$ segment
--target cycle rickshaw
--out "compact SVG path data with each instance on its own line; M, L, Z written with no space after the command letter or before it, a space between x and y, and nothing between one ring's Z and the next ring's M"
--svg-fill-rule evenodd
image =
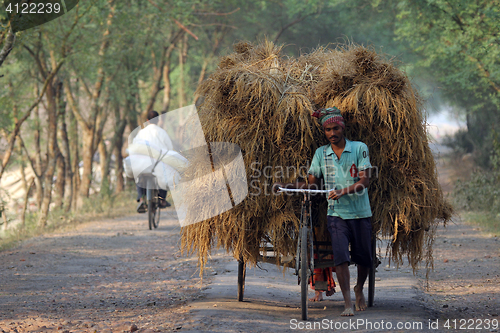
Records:
M297 247L296 254L293 260L294 264L295 273L298 277L298 283L301 287L301 314L302 320L307 320L308 316L308 287L310 279L313 277L314 268L320 268L333 267L334 263L331 257L332 251L330 242L321 241L317 241L314 232L311 208L311 194L328 193L328 190L290 189L280 188L278 192L302 193L304 198L302 202L299 229L299 233L297 236ZM373 306L375 287L375 269L380 263L376 255L376 237L372 234L372 241L373 265L370 270L368 278L368 307ZM246 269L245 264L243 260L238 260L238 288L237 297L238 301L243 301ZM261 256L258 261L276 263L283 265L280 258L273 256ZM273 251L273 247L265 247L260 249L265 253L269 251ZM320 288L319 284L314 287Z

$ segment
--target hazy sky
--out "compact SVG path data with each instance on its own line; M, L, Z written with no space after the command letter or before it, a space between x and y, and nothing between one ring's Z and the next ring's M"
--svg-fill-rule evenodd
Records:
M460 121L446 109L445 109L440 112L430 115L427 120L428 126L428 131L436 141L440 141L444 136L455 133L457 131L461 128L465 128L465 123Z

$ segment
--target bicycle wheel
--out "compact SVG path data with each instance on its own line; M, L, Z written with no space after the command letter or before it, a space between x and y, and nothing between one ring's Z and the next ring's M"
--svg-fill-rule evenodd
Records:
M372 243L372 256L373 258L372 267L370 268L368 286L368 307L373 307L375 288L375 273L378 259L376 251L377 250L376 245L376 238L373 234L371 239Z
M243 301L244 293L245 281L246 269L246 265L242 258L238 261L238 284L237 297L238 301Z
M153 196L154 210L153 222L153 226L155 229L157 228L159 224L160 214L160 199L158 195L158 190L154 190L153 192Z
M157 228L159 224L160 218L160 208L158 200L156 200L156 208L155 217L153 221L153 224L154 228Z
M302 320L307 320L308 312L308 287L309 277L308 252L308 227L304 226L301 231L300 261L300 268L301 290L301 300Z
M298 238L296 251L295 262L295 275L298 276L300 275L300 253L301 245L300 232ZM299 283L300 285L300 282Z
M155 203L154 192L151 188L147 190L148 206L148 220L149 230L151 230L156 227L155 226L156 205Z

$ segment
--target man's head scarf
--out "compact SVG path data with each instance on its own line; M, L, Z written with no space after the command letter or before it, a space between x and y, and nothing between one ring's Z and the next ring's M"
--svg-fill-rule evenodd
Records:
M323 126L323 127L327 125L327 124L336 123L342 127L344 130L345 128L345 124L344 119L341 114L339 109L336 107L331 107L333 108L328 108L320 109L316 110L312 115L314 117L318 118L318 119Z

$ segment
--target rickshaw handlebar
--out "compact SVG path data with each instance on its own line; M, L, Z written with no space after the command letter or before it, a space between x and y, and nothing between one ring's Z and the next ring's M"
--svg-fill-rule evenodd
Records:
M321 190L303 189L290 189L279 187L277 193L290 192L301 193L320 194L326 194L333 190Z

